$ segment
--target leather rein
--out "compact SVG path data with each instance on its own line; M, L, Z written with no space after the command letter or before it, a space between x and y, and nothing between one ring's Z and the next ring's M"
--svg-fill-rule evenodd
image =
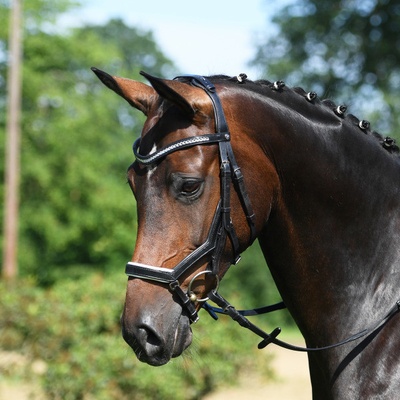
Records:
M233 255L231 264L236 264L240 261L239 244L238 238L230 216L230 187L232 182L238 194L250 229L250 244L256 239L255 224L255 216L245 187L242 173L236 162L230 141L231 137L220 100L214 85L205 77L197 75L186 75L176 77L204 90L212 101L215 119L215 133L196 136L176 141L148 155L141 155L140 150L141 138L137 139L132 147L137 162L146 166L153 165L171 153L193 146L219 144L221 194L207 237L204 243L178 263L173 269L169 269L135 262L127 262L125 273L130 277L152 281L168 285L171 292L177 295L182 305L186 310L191 323L197 322L199 318L195 304L199 303L214 319L218 319L217 314L225 314L263 339L257 347L261 349L271 343L290 350L305 352L326 350L343 345L361 338L373 332L390 320L394 315L400 311L400 300L395 304L386 316L370 327L361 331L338 343L329 346L313 348L295 346L277 339L281 329L276 327L271 333L267 333L249 321L246 317L263 314L285 308L285 304L281 302L274 305L252 310L237 310L218 293L219 279L218 275L220 262L228 237L231 243ZM214 277L217 286L207 294L207 298L199 299L191 289L194 282L200 275L209 275ZM191 269L195 264L207 255L210 260L206 269L196 274L191 280L186 291L181 288L179 279ZM221 308L214 307L208 304L209 299Z

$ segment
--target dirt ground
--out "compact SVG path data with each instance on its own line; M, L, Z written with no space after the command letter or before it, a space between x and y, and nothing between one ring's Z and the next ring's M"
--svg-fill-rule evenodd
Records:
M204 398L204 400L247 400L268 399L272 400L276 399L283 400L309 400L312 398L311 391L311 386L309 378L308 365L307 357L306 353L299 353L280 348L274 345L270 345L268 349L273 355L272 367L276 374L276 380L272 381L263 382L262 378L246 377L243 378L239 387L222 389L215 393Z
M311 387L309 379L307 359L307 355L303 353L299 353L282 349L274 345L270 345L266 351L272 352L273 356L272 366L275 370L276 378L274 381L263 381L262 377L248 377L244 376L240 381L240 385L233 388L223 388L216 392L204 398L203 400L254 400L258 399L301 400L311 400ZM0 400L30 400L32 389L36 392L37 399L40 399L40 389L28 385L14 384L0 380Z

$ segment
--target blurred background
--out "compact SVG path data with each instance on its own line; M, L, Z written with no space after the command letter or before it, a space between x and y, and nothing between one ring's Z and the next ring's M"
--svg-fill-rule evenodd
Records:
M305 0L203 1L195 5L182 0L146 1L0 0L0 133L1 175L0 190L2 221L2 274L0 280L0 385L26 387L25 393L41 399L201 399L225 386L237 384L243 377L256 375L275 379L269 350L257 351L257 338L224 317L215 323L202 311L200 322L194 326L195 342L185 356L159 368L149 367L138 362L120 336L119 318L123 307L125 284L124 266L131 256L135 244L136 218L135 204L124 174L133 159L131 145L142 129L143 116L102 85L89 69L93 65L112 74L140 80L139 70L170 79L181 73L236 75L244 71L250 79L284 80L288 85L315 91L322 97L347 104L351 113L371 122L372 128L385 135L400 139L400 0ZM280 299L258 247L254 245L224 280L221 291L240 308L260 306ZM289 315L283 311L256 321L267 330L281 325L291 339L298 340L298 333ZM21 8L20 19L13 19L19 4Z

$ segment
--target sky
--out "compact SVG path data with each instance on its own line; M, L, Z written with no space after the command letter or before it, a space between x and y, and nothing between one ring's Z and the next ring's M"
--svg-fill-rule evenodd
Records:
M261 35L265 38L275 30L270 20L271 15L278 9L289 2L289 0L204 0L193 2L186 0L82 0L84 7L77 12L71 13L69 23L75 24L90 23L104 23L111 18L120 17L129 25L152 31L156 42L164 53L168 57L175 63L182 73L204 75L218 74L235 75L244 72L252 79L260 78L260 71L249 67L248 63L254 56L256 52L257 37Z

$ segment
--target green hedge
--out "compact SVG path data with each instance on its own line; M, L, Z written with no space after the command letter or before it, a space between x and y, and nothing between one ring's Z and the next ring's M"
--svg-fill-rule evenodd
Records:
M24 355L30 363L41 360L47 364L41 379L42 387L49 399L71 400L84 399L147 399L152 398L182 400L197 399L214 390L220 383L235 382L242 372L250 373L255 372L267 375L269 362L268 352L261 352L255 347L259 339L224 316L216 323L202 310L200 321L194 327L194 342L184 356L174 360L165 366L156 368L140 363L121 337L119 320L123 304L126 278L120 273L112 276L90 273L73 280L69 278L59 281L52 288L44 289L22 281L10 287L0 282L1 303L0 308L0 351L16 351Z

